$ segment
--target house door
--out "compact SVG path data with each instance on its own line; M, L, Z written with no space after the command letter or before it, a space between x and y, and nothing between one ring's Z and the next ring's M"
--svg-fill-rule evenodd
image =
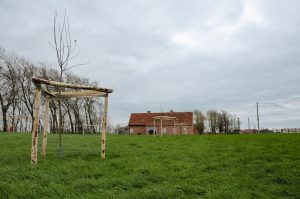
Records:
M150 135L154 135L156 130L155 127L148 127L148 134Z

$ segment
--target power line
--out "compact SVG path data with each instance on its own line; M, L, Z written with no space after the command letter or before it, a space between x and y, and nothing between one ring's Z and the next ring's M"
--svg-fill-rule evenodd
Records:
M300 97L295 97L297 98L293 98L279 101L275 102L257 102L256 105L251 108L246 114L248 117L248 129L249 127L249 115L256 107L256 114L257 124L258 132L259 130L260 123L259 118L259 110L257 109L261 108L278 107L282 107L282 105L283 105L300 101Z
M283 100L276 102L262 102L258 103L257 101L256 105L257 113L257 117L258 133L259 131L259 127L260 123L259 118L259 108L277 107L284 107L281 105L283 105L296 102L299 101L300 101L300 97L296 97L294 98ZM247 122L249 123L249 121ZM247 125L249 126L249 124Z
M249 113L253 111L256 107L256 105L252 107L246 114L248 117L249 115Z
M263 107L276 106L284 104L287 104L295 102L300 101L300 97L295 97L297 98L293 98L280 101L276 102L267 102L263 103L265 102L261 102L259 103L264 105L260 107Z

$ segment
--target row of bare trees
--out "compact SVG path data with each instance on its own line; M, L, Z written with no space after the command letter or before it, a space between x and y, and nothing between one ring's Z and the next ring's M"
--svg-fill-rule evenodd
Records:
M225 111L210 110L206 112L206 114L202 113L201 111L196 109L195 111L194 109L194 121L195 127L198 133L198 134L209 133L215 134L218 133L228 134L231 133L238 133L240 129L240 125L239 118Z
M33 76L56 81L62 81L62 77L61 72L50 67L45 63L40 63L36 64L25 58L10 52L6 52L4 48L0 47L0 106L1 110L0 123L0 129L3 131L10 131L12 127L14 131L30 131L33 118L34 86L31 80ZM50 132L57 132L60 120L58 116L61 110L61 121L64 131L72 133L81 132L96 132L100 125L101 109L101 103L99 99L95 98L82 98L76 99L70 98L59 101L51 98L49 106L51 115L50 118ZM97 86L97 82L92 82L88 79L82 78L66 71L63 81L71 83L91 85ZM47 89L54 91L59 91L54 88L48 87Z

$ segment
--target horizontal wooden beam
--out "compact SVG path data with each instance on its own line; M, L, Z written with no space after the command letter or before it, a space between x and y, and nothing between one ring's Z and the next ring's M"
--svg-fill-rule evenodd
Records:
M177 117L167 116L156 116L152 118L155 119L159 119L168 120L172 120L177 119Z
M57 97L54 93L47 90L41 87L41 89L42 93L43 93L52 97L56 97L55 98Z
M78 92L53 92L53 95L54 93L56 97L60 98L77 97L98 97L105 96L108 94L104 92L94 91L80 91Z
M112 89L96 87L95 86L79 85L67 83L59 82L48 80L43 79L34 77L32 77L32 82L37 85L38 84L52 85L53 86L69 88L78 89L89 90L93 90L106 93L112 93L113 91Z
M193 126L193 125L185 123L175 123L176 126Z

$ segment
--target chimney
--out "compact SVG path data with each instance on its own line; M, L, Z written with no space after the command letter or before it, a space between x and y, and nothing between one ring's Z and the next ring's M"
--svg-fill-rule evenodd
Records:
M147 113L151 113L151 111L147 111Z
M175 111L171 110L169 111L172 113Z

